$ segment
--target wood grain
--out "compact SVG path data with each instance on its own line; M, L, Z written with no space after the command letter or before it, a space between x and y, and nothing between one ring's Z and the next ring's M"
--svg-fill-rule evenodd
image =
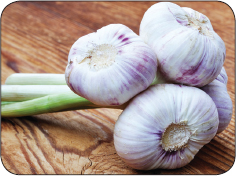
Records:
M75 111L46 114L29 117L6 119L1 119L1 149L2 163L8 171L17 174L220 174L226 172L232 167L235 157L235 106L234 106L232 119L227 129L216 135L212 141L201 149L192 162L183 168L172 170L137 171L127 166L118 156L113 145L113 136L114 124L122 110L99 109ZM144 13L154 2L52 2L15 2L6 7L2 13L1 28L1 81L3 85L7 77L13 73L64 73L68 53L71 46L78 38L111 23L121 23L129 27L138 34L140 21ZM214 29L225 42L227 52L224 66L228 75L228 92L234 104L235 104L235 35L235 23L233 13L229 6L221 2L175 2L179 5L192 8L206 15L211 21Z

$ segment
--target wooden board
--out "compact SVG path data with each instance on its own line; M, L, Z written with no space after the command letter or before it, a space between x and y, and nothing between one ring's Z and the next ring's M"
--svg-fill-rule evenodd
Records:
M19 118L1 119L1 151L2 163L8 171L17 174L220 174L229 170L234 163L235 155L235 112L227 129L221 133L216 135L212 141L201 149L192 162L183 168L172 170L157 169L150 171L138 171L127 166L118 156L113 145L113 128L121 110L101 109L95 109L46 114ZM1 81L3 85L7 77L14 73L64 73L69 49L78 38L111 23L121 23L129 27L138 34L140 21L144 13L154 2L14 2L5 8L2 14L1 25ZM226 60L224 65L228 75L228 92L235 105L235 44L235 23L233 13L229 6L221 2L175 2L179 5L192 8L208 16L212 23L214 29L225 42L227 50Z

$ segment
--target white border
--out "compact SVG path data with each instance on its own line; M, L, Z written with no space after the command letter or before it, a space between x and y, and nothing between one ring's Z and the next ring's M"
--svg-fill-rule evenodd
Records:
M2 14L5 8L6 7L10 4L14 2L15 2L17 1L9 0L3 0L3 1L1 0L0 3L0 10L1 16L2 18ZM223 0L219 2L223 2L227 4L232 10L234 14L235 17L236 7L236 1L232 0ZM3 164L1 159L0 167L0 171L1 175L8 176L12 176L16 174L11 173L7 170L6 169ZM221 175L226 176L231 176L235 175L236 171L236 170L235 161L232 168L223 174ZM212 0L204 0L207 1L214 1ZM175 0L178 1L182 1L180 0ZM65 176L64 174L63 176Z

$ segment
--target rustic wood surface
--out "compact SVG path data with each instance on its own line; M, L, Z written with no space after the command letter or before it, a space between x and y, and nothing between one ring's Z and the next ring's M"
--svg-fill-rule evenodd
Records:
M168 170L137 171L127 166L118 156L113 145L113 128L121 110L100 109L85 110L46 114L29 117L6 119L1 119L1 151L2 163L8 171L17 174L220 174L229 170L234 163L235 155L235 114L233 109L233 116L228 128L221 133L216 135L213 140L202 148L191 163L181 169ZM121 23L129 27L138 34L140 21L144 13L154 2L14 2L5 8L2 14L1 25L1 81L3 85L7 77L14 73L64 73L69 49L78 38L111 23ZM208 16L215 30L225 42L227 50L226 60L224 65L228 75L228 92L235 105L235 64L234 60L235 52L235 25L233 12L229 6L221 2L176 2L176 4L192 8Z

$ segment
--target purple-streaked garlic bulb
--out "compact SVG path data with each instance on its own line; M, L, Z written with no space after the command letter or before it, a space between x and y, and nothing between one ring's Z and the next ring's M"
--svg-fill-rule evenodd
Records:
M217 80L225 84L226 85L227 85L228 79L228 77L226 71L224 67L223 66L220 73L217 77L216 80Z
M172 84L156 84L158 85L151 86L146 90L132 99L132 100L117 120L114 131L114 144L118 154L128 165L136 169L145 170L149 170L158 168L167 169L173 169L182 167L189 163L194 157L197 152L206 144L210 142L217 132L219 121L216 107L212 99L205 92L198 88Z
M225 70L224 67L223 67L221 72L215 80L207 85L201 88L204 91L211 97L214 102L216 106L218 111L219 121L219 125L217 133L219 133L226 129L230 122L232 117L233 107L232 101L227 91L227 86L226 86L228 78Z
M65 73L67 84L75 93L87 99L95 104L107 106L114 105L120 105L126 102L134 96L148 87L152 82L154 80L157 68L157 60L155 54L148 45L144 43L140 37L127 27L121 24L111 24L96 31L98 32L91 33L80 38L74 43L69 53L68 60L68 64Z
M146 11L140 25L140 36L156 53L158 61L158 65L163 76L168 80L174 83L179 83L199 87L206 85L214 80L220 72L224 62L226 53L225 45L223 41L213 29L209 19L204 15L192 9L184 7L182 8L174 3L166 2L161 2L153 5Z

